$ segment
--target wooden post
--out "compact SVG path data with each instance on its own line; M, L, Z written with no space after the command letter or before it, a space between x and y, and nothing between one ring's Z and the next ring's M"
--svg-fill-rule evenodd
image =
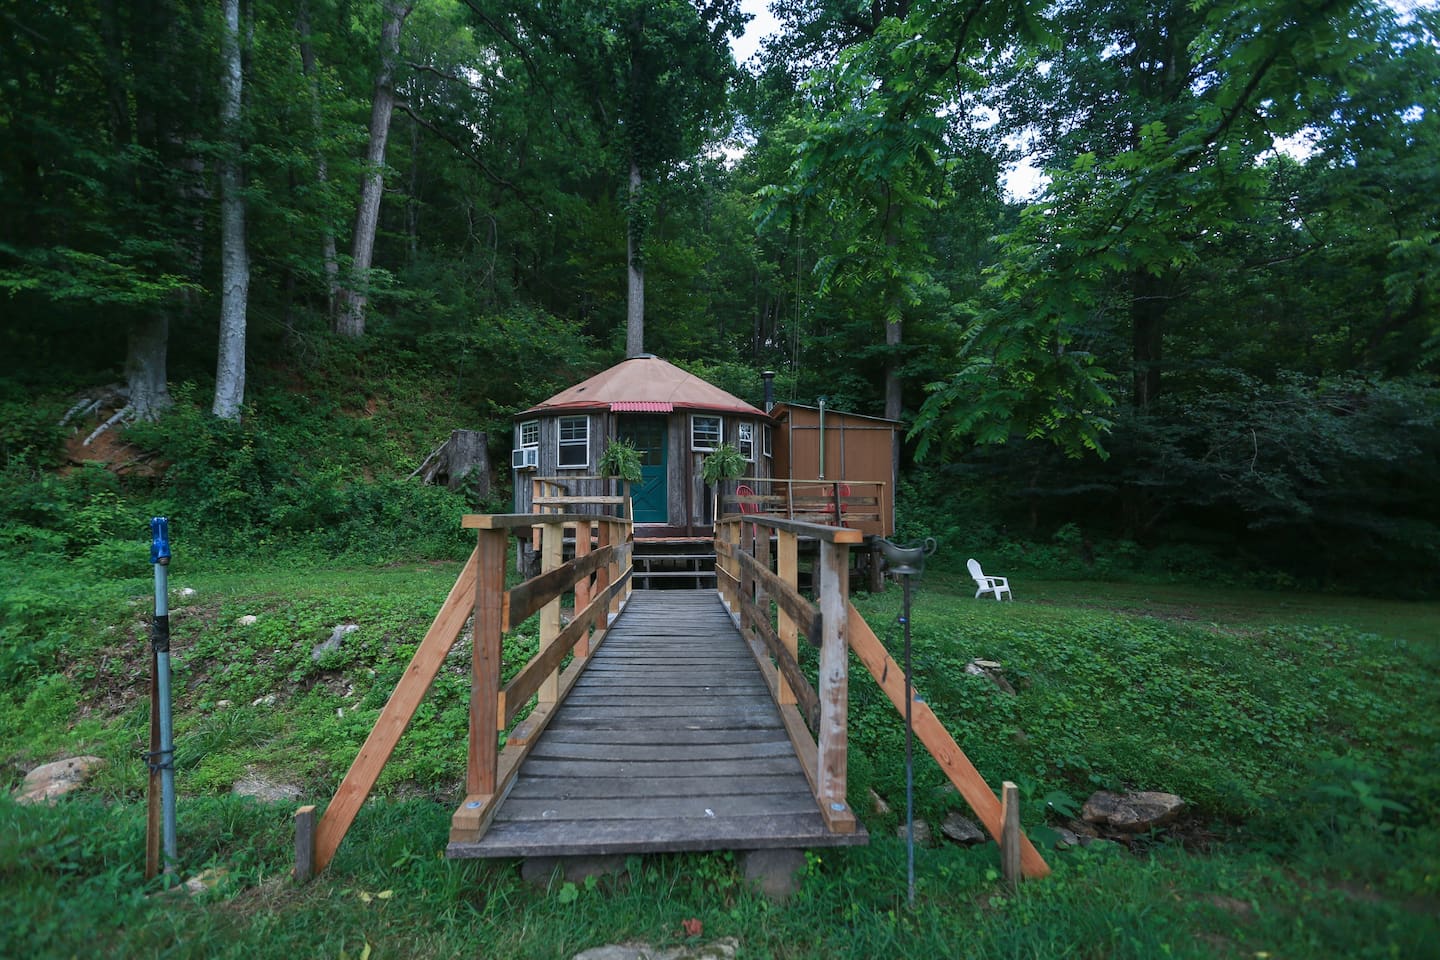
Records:
M294 879L299 883L309 882L314 872L316 806L308 805L297 809L295 816L295 862Z
M1002 787L1002 831L999 842L1001 855L1002 875L1004 879L1012 888L1018 885L1021 878L1021 855L1022 849L1020 827L1018 789L1014 782L1004 781Z
M854 832L855 818L846 801L847 782L848 640L848 545L822 541L820 545L819 582L818 600L822 619L822 636L818 674L818 694L820 702L820 728L817 733L819 789L817 798L823 817L833 832Z
M782 530L777 532L777 575L790 586L798 589L798 537L794 532ZM798 627L781 605L777 604L777 624L779 637L792 660L798 661ZM783 705L797 703L795 693L781 676L778 688L778 702Z
M591 553L592 524L588 521L583 521L575 526L575 557L577 561ZM590 586L593 575L587 575L577 582L574 588L574 600L575 616L579 617L590 603L592 592ZM578 658L588 657L590 651L589 630L585 636L578 640L574 649L574 655Z
M617 577L623 575L626 568L633 567L634 533L633 524L627 521L616 521L616 539L623 543L623 563L617 567ZM629 599L633 591L634 576L626 580L622 592L624 597L617 597L613 608L617 614Z
M565 529L563 524L548 523L543 527L541 554L541 573L547 573L559 567L563 561L563 541ZM541 608L540 615L538 652L543 652L553 644L561 629L561 600L558 596ZM542 682L538 692L538 701L540 705L553 704L558 697L558 668Z
M619 567L613 558L597 570L593 595L601 598L612 581L612 573ZM596 525L597 547L604 548L612 543L612 529L609 521L601 520ZM607 610L598 618L594 642L598 643L608 627L608 603Z
M766 571L773 571L771 555L770 528L757 521L753 524L756 536L755 545L755 557ZM769 598L764 588L763 582L756 578L754 600L761 613L767 627L773 627Z
M504 577L507 532L502 529L480 529L478 533L478 563L476 568L472 662L472 684L467 763L467 794L494 794L496 786L498 754L497 747L497 720L501 709L500 698Z
M743 520L740 524L740 549L752 557L756 557L756 549L755 545L757 524ZM740 594L746 603L755 603L755 577L743 563L740 567Z
M716 582L719 595L722 602L728 610L733 610L734 606L729 595L728 582L726 577L720 575L720 571L729 572L728 560L717 547L715 564L717 572ZM717 545L722 543L729 544L729 522L717 522L714 528L714 534Z

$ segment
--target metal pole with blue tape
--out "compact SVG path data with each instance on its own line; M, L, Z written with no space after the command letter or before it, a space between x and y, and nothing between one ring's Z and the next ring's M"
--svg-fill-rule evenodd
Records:
M147 878L155 876L160 867L156 830L156 788L158 779L161 828L160 838L163 842L164 869L169 872L174 869L177 855L170 673L170 631L168 605L168 569L171 558L168 517L155 517L149 522L152 535L150 561L154 567L155 585L155 610L151 631L151 734L148 761L150 773L149 821L147 837Z

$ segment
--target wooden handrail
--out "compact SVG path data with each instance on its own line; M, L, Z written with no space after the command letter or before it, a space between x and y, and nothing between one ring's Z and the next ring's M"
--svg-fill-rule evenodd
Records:
M452 819L451 840L474 841L483 833L526 754L580 674L630 590L631 525L628 519L592 514L508 514L463 516L463 528L477 530L477 545L319 822L313 822L313 807L297 820L297 878L306 879L328 865L468 620L473 616L472 676L465 800ZM510 533L538 526L544 535L545 571L507 592L504 587ZM501 681L503 634L538 610L541 614L541 650L502 690ZM568 627L560 629L559 601L570 590L585 601ZM536 693L540 703L499 749L498 736ZM568 528L574 528L578 558L562 565L560 547ZM566 654L574 654L570 666L559 672ZM599 541L596 550L589 550L592 535Z
M823 815L845 813L850 821L826 819L833 831L854 830L853 814L844 807L848 697L847 647L854 652L903 717L904 713L904 675L848 598L848 545L861 539L854 530L798 522L767 514L734 514L716 523L717 579L722 596L757 659ZM1021 871L1028 877L1043 877L1051 871L1024 833L1005 830L1003 805L917 692L911 705L915 734L995 840L1006 847L1007 856L1018 856ZM797 588L796 541L800 534L819 540L820 554L815 570L816 606L801 598ZM796 632L804 632L821 647L816 690L797 667ZM774 571L770 565L770 531L775 531L777 548ZM1015 843L1001 838L1015 835Z
M735 522L758 523L770 529L790 532L824 542L839 544L858 544L864 542L864 534L860 530L839 527L818 523L788 519L771 514L730 514L720 518L716 523Z
M771 515L731 515L716 522L717 582L721 595L761 667L827 827L834 833L853 833L858 823L846 799L848 755L847 718L848 691L845 606L848 602L848 545L864 541L859 531L785 519ZM812 605L798 593L798 569L794 561L794 541L801 535L820 541L821 555L817 568L817 605ZM797 664L795 634L803 631L821 650L816 688L812 689ZM773 571L769 551L771 530L780 541ZM772 627L771 602L775 602L777 621ZM796 699L805 716L796 712Z
M556 523L571 525L586 521L608 520L615 521L621 518L582 513L556 513L548 514L462 515L461 528L481 530L520 530Z

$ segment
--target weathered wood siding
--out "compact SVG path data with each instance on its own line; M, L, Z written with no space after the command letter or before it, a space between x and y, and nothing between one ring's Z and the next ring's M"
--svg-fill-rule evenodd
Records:
M530 513L532 505L532 481L534 477L577 477L571 484L571 495L609 494L608 485L596 480L583 481L578 478L597 474L599 459L609 438L615 435L620 415L604 411L577 412L521 418L516 421L512 433L512 450L520 447L520 424L534 420L539 422L538 468L534 470L511 470L514 487L514 511L521 513ZM675 527L708 528L712 522L712 497L704 483L702 469L706 453L691 450L691 409L673 411L668 418L667 441L667 491L668 525ZM561 468L558 464L559 416L577 416L583 413L590 419L588 464L582 468ZM740 423L750 423L753 429L755 462L747 466L747 476L766 478L774 475L772 460L763 454L763 429L770 423L765 419L732 414L716 413L723 420L723 440L738 447Z

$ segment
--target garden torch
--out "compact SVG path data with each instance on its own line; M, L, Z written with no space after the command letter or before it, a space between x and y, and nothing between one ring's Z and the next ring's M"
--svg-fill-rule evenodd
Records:
M915 896L913 778L913 722L912 718L913 692L911 647L911 624L912 578L923 572L925 558L935 551L938 542L933 538L926 538L920 545L902 546L880 538L878 543L890 571L901 578L903 590L903 602L900 622L903 626L904 646L904 686L906 739L905 752L907 872L908 903L913 907Z

